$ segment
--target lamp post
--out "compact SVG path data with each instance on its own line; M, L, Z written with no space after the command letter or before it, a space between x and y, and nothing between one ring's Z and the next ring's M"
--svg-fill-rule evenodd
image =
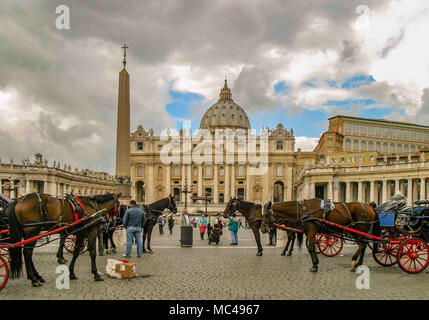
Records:
M192 186L185 185L180 192L185 194L185 209L187 209L187 194L191 193L193 188Z

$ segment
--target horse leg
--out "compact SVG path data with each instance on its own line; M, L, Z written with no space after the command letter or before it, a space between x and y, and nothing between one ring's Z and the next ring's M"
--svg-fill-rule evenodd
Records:
M35 244L35 242L32 242L24 247L23 253L24 257L27 276L27 279L30 280L33 287L38 287L42 286L42 282L38 280L35 273L33 272L35 271L32 260L32 256Z
M153 226L152 226L150 227L149 228L147 238L147 250L149 254L152 254L153 252L150 247L151 236L153 228Z
M31 259L31 264L33 271L33 273L35 277L40 283L44 283L46 282L42 276L40 276L35 268L33 261Z
M66 234L62 233L60 235L60 240L59 247L57 253L58 263L63 264L64 264L68 261L65 259L64 258L63 253L66 236Z
M288 251L289 247L290 244L292 239L292 235L295 234L291 231L287 231L287 241L284 249L281 254L283 256L285 256L287 251Z
M93 273L95 282L96 281L104 281L104 280L98 273L96 265L96 248L97 236L98 232L97 231L97 227L90 232L85 235L88 237L88 242L90 254L91 262L91 272Z
M147 253L147 250L145 248L145 243L147 235L147 226L145 226L143 230L142 241L142 248L143 252L142 250L143 253Z
M258 249L257 256L261 256L264 254L262 253L263 249L261 243L260 235L259 231L259 227L258 227L253 224L252 225L251 227L254 234L255 239L257 244Z
M356 241L358 244L358 249L355 253L352 258L352 267L350 271L353 272L355 272L358 265L362 264L363 260L363 254L365 250L364 249L366 248L366 244L358 239ZM358 263L358 259L359 257L359 261Z
M288 251L287 256L291 256L293 251L294 246L296 238L296 232L292 232L291 241L290 247L289 249L289 253Z
M75 249L74 248L73 256L71 262L69 266L69 276L71 280L75 280L78 279L74 273L74 266L76 261L80 254L81 247L83 246L84 236L80 231L76 236ZM94 246L95 248L95 243Z
M317 227L312 224L309 228L306 233L307 239L307 248L309 253L312 260L312 264L313 264L312 268L310 268L310 272L317 272L318 270L318 265L319 261L316 253L315 246L315 238L317 231Z

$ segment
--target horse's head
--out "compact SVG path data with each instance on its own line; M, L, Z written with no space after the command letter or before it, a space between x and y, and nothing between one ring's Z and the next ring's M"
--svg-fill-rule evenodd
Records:
M174 199L175 198L173 194L172 196L171 193L168 197L169 203L168 209L174 214L176 214L178 210L177 211L177 207Z
M238 205L240 200L234 197L229 200L223 213L224 218L228 218L231 214L237 211L237 205Z
M104 217L108 220L111 214L117 212L120 205L119 200L122 193L114 194L116 193L107 193L109 194L91 196L89 197L79 197L84 205L86 210L88 214L92 214L101 210L105 209Z
M263 218L261 226L261 232L266 233L270 230L269 229L273 227L274 219L274 217L272 213L272 204L270 200L268 203L264 204L263 209Z

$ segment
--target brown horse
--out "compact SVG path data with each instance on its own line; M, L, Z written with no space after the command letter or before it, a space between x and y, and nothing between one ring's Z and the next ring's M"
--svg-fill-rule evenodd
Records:
M332 228L327 228L320 223L319 219L330 221L340 225L347 226L363 232L368 233L372 227L372 235L380 236L380 226L378 216L371 206L359 202L343 203L333 203L333 210L328 210L323 204L323 200L316 198L301 202L297 201L291 201L273 204L269 211L264 213L264 223L270 226L274 223L281 223L288 220L293 221L297 221L296 228L302 229L307 239L307 248L312 260L312 265L311 272L317 272L319 260L318 260L315 248L315 237L318 232L329 233ZM358 245L358 249L352 258L352 272L357 266L362 265L366 247L368 242L363 236L352 234L352 236ZM335 231L341 234L341 229Z
M245 218L253 232L257 245L258 249L257 256L262 256L263 249L261 244L260 233L259 231L261 227L263 218L262 207L261 205L246 201L243 201L235 198L231 198L227 204L223 214L224 218L228 218L230 215L236 211L240 212ZM265 233L267 232L264 228L263 232Z
M291 256L293 251L294 245L296 238L298 238L298 244L300 249L302 244L303 238L303 233L292 230L286 230L287 234L287 241L284 249L281 254L283 256L288 255L286 256ZM287 227L292 228L296 227L297 223L296 218L284 218L276 215L274 223L281 225L283 225ZM271 211L272 205L271 201L264 205L264 218ZM266 219L265 221L264 219L261 227L261 232L268 232L269 227L268 227Z
M74 222L76 218L72 204L69 201L44 194L32 193L20 198L12 204L7 207L11 243L17 243L24 239L28 239L37 236L42 231L51 230ZM96 223L90 219L87 221L67 230L70 232L76 232L76 244L72 260L69 267L70 275L70 279L78 279L74 273L74 268L75 262L79 255L80 249L83 244L84 236L88 238L89 249L91 260L91 270L96 281L103 281L97 271L96 264L96 245L97 231L104 218L99 219L93 219ZM41 286L45 280L39 275L34 266L32 259L33 252L36 242L32 242L24 246L23 251L22 247L10 248L9 250L11 262L10 262L12 278L18 278L22 275L22 250L24 256L27 277L35 287ZM79 197L83 206L86 215L90 215L101 210L105 209L106 213L116 209L119 203L118 199L122 193L91 196L85 196Z

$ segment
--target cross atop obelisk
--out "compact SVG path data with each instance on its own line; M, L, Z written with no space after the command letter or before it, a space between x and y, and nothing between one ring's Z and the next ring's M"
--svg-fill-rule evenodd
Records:
M125 43L124 46L122 48L124 51L124 56L123 63L125 69L126 63L126 49L129 48Z

